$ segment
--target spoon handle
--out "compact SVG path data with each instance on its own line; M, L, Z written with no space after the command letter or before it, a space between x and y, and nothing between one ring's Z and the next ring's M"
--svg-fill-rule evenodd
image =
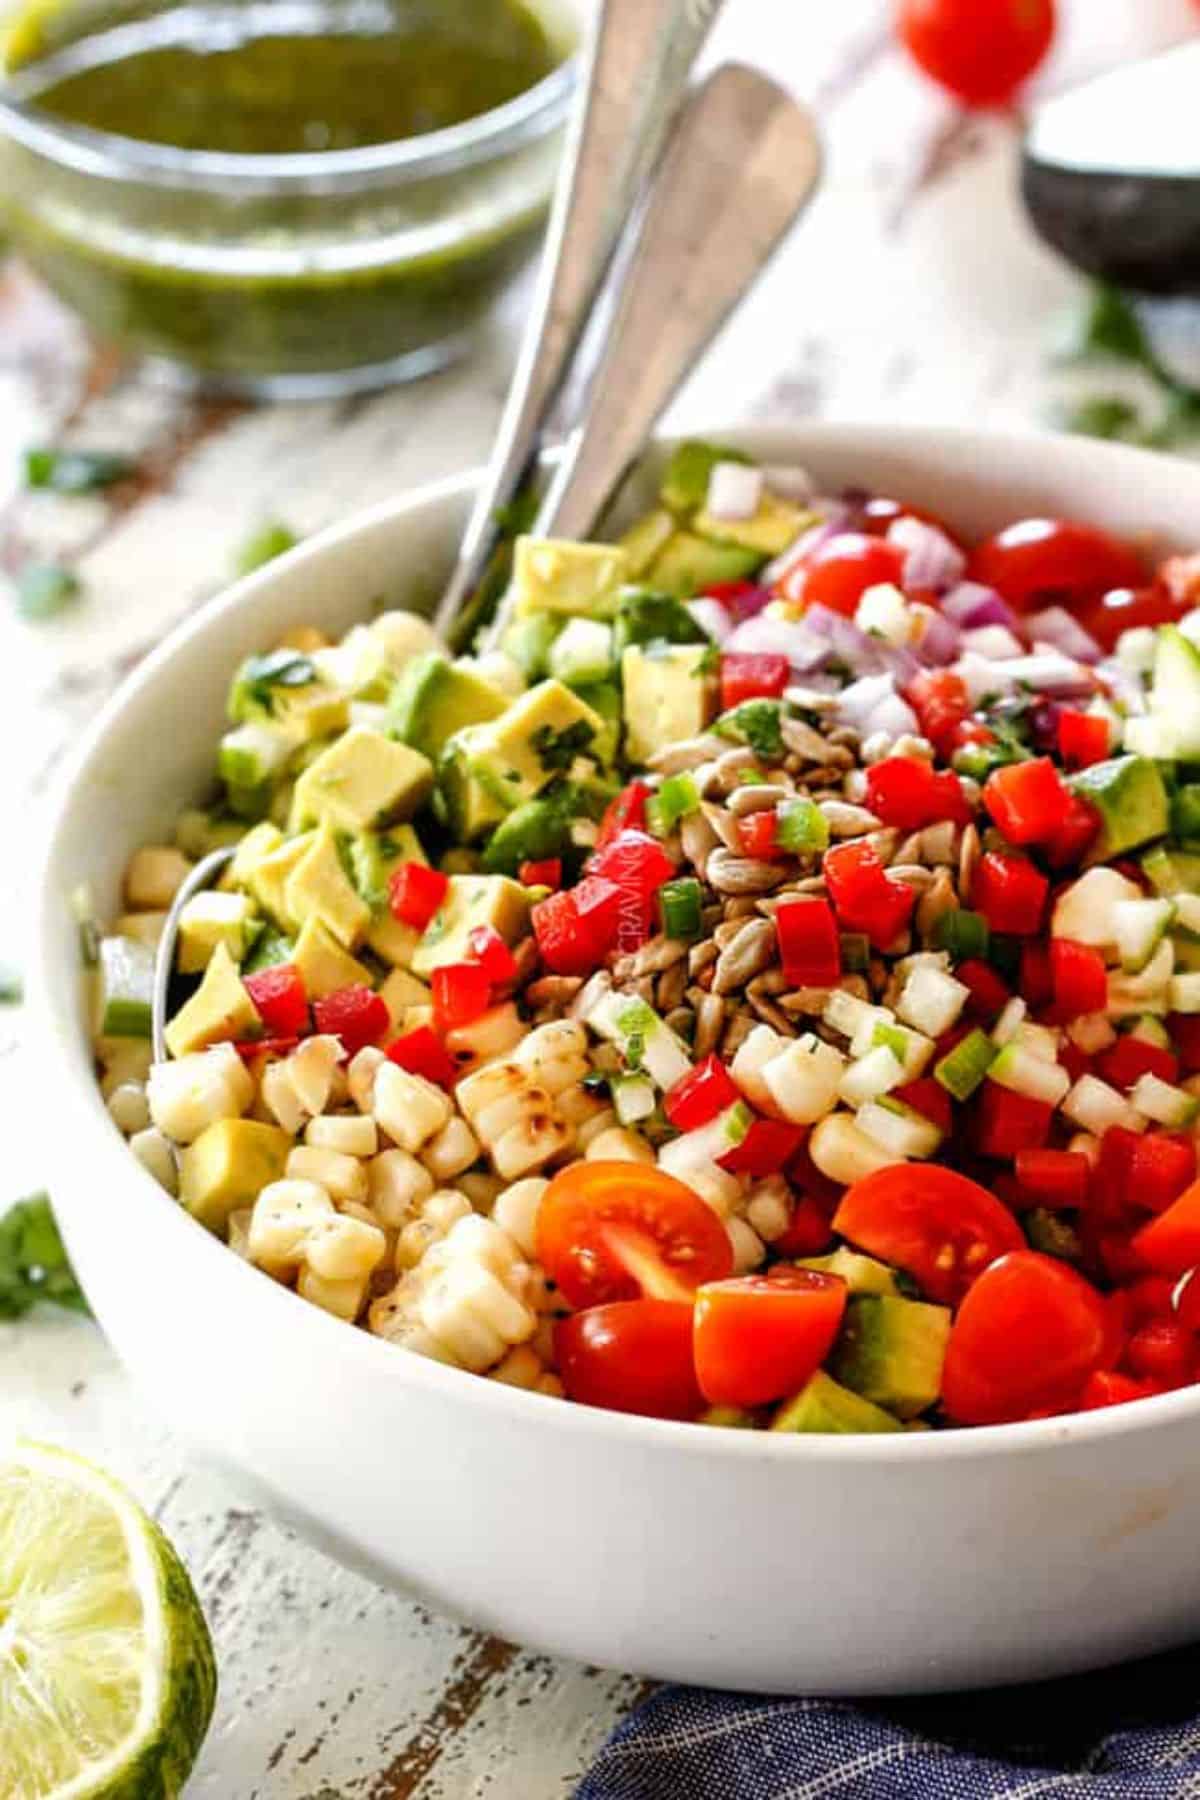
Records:
M701 353L754 282L815 189L820 171L820 146L810 114L764 74L738 65L726 65L711 76L682 113L653 187L591 385L585 411L561 461L534 528L538 534L582 539L590 534L659 417Z
M496 541L496 513L513 498L533 465L548 412L562 385L635 196L664 139L698 51L723 0L601 0L581 71L582 92L569 128L534 299L487 475L476 499L453 570L433 618L437 631L448 638L458 615L477 586Z

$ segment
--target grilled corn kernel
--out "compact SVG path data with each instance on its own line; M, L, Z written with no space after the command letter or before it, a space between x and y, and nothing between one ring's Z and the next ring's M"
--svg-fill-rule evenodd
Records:
M446 1123L452 1112L451 1102L442 1090L423 1078L402 1070L395 1064L386 1061L376 1072L373 1096L373 1113L378 1124L399 1147L414 1153Z
M481 1156L481 1146L465 1120L456 1115L448 1119L446 1123L424 1147L421 1160L439 1183L452 1180L471 1166Z
M191 1143L210 1123L243 1115L254 1098L253 1082L232 1044L220 1044L178 1059L153 1065L148 1076L147 1095L152 1119L161 1132L180 1143Z
M315 1148L330 1150L356 1158L372 1158L378 1151L378 1131L373 1117L360 1115L325 1115L316 1117L310 1121L305 1132L305 1143Z
M378 1069L387 1060L383 1052L374 1046L364 1046L350 1062L347 1071L347 1082L350 1098L359 1111L365 1114L372 1112L374 1084Z
M338 1215L319 1223L310 1230L304 1244L304 1260L308 1268L323 1279L338 1282L356 1280L365 1282L386 1254L387 1242L385 1235L377 1226L346 1215Z
M508 1186L496 1197L492 1209L492 1219L513 1239L524 1255L531 1257L536 1254L536 1229L538 1212L542 1198L549 1184L544 1177L530 1177Z
M336 1036L325 1034L305 1039L286 1060L286 1067L298 1099L308 1114L314 1116L322 1112L329 1103L335 1092L335 1077L343 1047Z
M142 1165L167 1192L174 1197L178 1191L178 1170L169 1142L160 1129L150 1127L133 1135L129 1141L129 1147Z
M365 1202L368 1196L368 1181L365 1167L357 1158L334 1151L305 1145L295 1147L289 1154L286 1169L287 1178L318 1183L335 1200L348 1200Z
M328 1279L318 1274L309 1266L300 1270L296 1291L305 1299L334 1316L350 1323L354 1322L361 1311L368 1292L369 1278L364 1276L337 1280Z
M406 1150L390 1149L375 1156L367 1166L369 1203L383 1225L391 1230L403 1229L422 1202L434 1191L434 1181L428 1170Z
M656 1159L653 1148L638 1133L623 1127L607 1127L590 1138L586 1147L586 1160L618 1160L653 1165Z
M285 1270L298 1266L304 1259L305 1245L309 1234L315 1226L335 1216L333 1201L323 1188L308 1180L286 1178L270 1184L258 1195L253 1208L248 1237L248 1247L251 1260L273 1270Z

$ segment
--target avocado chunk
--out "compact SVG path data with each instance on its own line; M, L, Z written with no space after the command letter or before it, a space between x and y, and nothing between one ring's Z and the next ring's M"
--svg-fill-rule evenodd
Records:
M645 578L651 586L682 598L693 597L709 588L744 579L755 573L765 560L761 553L733 544L716 543L694 533L680 530L674 534L647 570Z
M613 636L614 651L618 658L631 646L639 646L658 641L680 644L709 644L709 636L680 599L672 595L643 588L627 587L619 596Z
M322 999L348 985L357 984L373 986L372 972L346 952L320 918L314 915L306 921L297 939L291 960L301 977L310 1000Z
M460 729L495 718L506 709L507 697L483 677L437 653L431 653L413 660L402 673L390 703L387 724L389 734L436 762L448 740Z
M358 725L345 732L313 761L297 781L293 806L293 823L298 828L325 821L344 831L357 832L411 817L427 799L433 787L434 770L429 758L413 748Z
M536 612L514 621L507 629L501 641L500 650L520 667L528 681L535 681L544 677L548 672L550 651L565 622L562 616L548 612Z
M951 1321L949 1308L889 1296L863 1295L849 1300L843 1329L829 1363L833 1378L856 1393L904 1419L913 1418L934 1403L940 1394L942 1369Z
M1169 821L1169 799L1160 769L1149 757L1135 754L1110 758L1079 771L1070 780L1071 789L1097 809L1101 826L1089 852L1089 862L1108 861L1165 834Z
M317 832L309 831L287 840L281 839L276 847L252 864L245 883L259 906L282 926L288 928L300 923L289 913L286 896L287 884L296 867L302 862L316 841Z
M350 951L361 940L371 921L370 909L354 888L346 872L335 834L327 822L316 834L304 857L294 867L285 884L285 903L288 916L302 926L312 916L320 918L343 946Z
M193 895L185 904L180 914L176 964L182 974L199 973L205 968L218 943L224 943L234 960L241 963L258 934L260 926L249 897L243 893L206 890Z
M179 1058L219 1041L244 1039L254 1034L261 1025L259 1014L243 984L238 969L224 944L219 944L211 956L200 985L167 1026L165 1034L166 1045L172 1057Z
M795 1398L785 1403L777 1412L770 1426L772 1431L812 1434L849 1434L898 1432L904 1429L894 1416L869 1400L839 1384L819 1369Z
M291 937L267 926L262 931L242 966L243 976L259 972L269 967L275 967L292 961L295 953L295 942Z
M282 846L284 839L281 830L268 820L254 826L241 837L232 860L223 874L220 884L223 890L250 887L252 877L262 862Z
M595 739L594 752L601 763L609 767L616 762L619 748L622 722L621 691L615 679L579 685L574 690L582 701L603 721L604 729Z
M622 667L626 729L626 754L632 763L643 763L666 746L701 734L717 710L715 683L710 672L710 646L654 644L645 648L634 646L623 652Z
M510 705L502 717L474 730L469 753L469 772L508 809L534 797L556 779L571 774L579 758L595 757L597 740L604 735L604 721L563 683L550 679L535 686Z
M102 1036L150 1039L155 957L154 948L129 936L109 936L100 940L97 976L97 1031Z
M454 838L465 843L475 842L502 820L507 809L506 798L492 771L493 743L490 725L463 729L451 739L439 763L437 777L439 797L446 821Z
M382 832L364 832L346 840L345 847L351 877L358 893L374 914L387 910L390 877L402 863L413 862L427 865L428 861L415 828L408 824L401 824Z
M657 508L640 518L622 534L618 542L625 554L630 577L636 581L642 577L675 531L675 522L671 513L664 508Z
M672 513L689 514L704 507L713 470L721 462L749 464L752 459L739 450L694 439L681 442L673 451L660 484L660 500Z
M425 1008L431 1005L431 992L428 986L413 976L407 969L396 967L388 975L378 991L388 1010L392 1030L398 1033L410 1028L407 1021L408 1012L415 1007Z
M732 544L766 557L781 555L818 516L810 510L801 510L764 489L754 516L747 519L721 519L702 509L692 520L692 531L718 544Z
M153 950L157 949L168 915L164 909L121 914L115 921L112 935L133 939L148 946Z
M466 959L470 953L469 932L478 925L491 925L510 946L526 931L530 897L522 886L504 875L453 875L444 901L422 935L411 960L411 973L425 979L438 967Z
M295 735L275 724L257 720L252 720L226 733L220 741L217 760L218 775L232 794L267 788L283 773L297 746Z
M529 537L519 537L515 546L512 585L514 610L518 618L543 611L594 617L609 617L615 605L617 590L629 573L624 551L619 546Z
M889 1266L843 1245L831 1252L825 1255L801 1259L798 1266L838 1277L844 1281L850 1294L869 1294L891 1296L899 1296L900 1292L894 1272Z
M270 1124L242 1118L221 1120L207 1127L192 1143L183 1149L180 1158L180 1202L208 1230L223 1236L227 1229L230 1214L241 1207L250 1206L264 1187L282 1178L293 1141L287 1132Z
M1200 853L1160 846L1145 854L1141 859L1141 867L1157 893L1167 898L1179 894L1200 894Z
M547 793L516 808L500 823L483 851L483 867L487 872L515 875L523 862L561 856L572 844L571 828L574 819L591 817L584 791L568 783L551 789Z

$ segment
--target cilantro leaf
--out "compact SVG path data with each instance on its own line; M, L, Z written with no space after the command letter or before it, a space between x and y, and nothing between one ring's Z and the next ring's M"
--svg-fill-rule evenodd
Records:
M742 740L760 756L770 758L781 754L783 747L781 720L782 709L780 701L762 698L745 701L735 708L723 714L717 722L716 729L720 735Z
M561 730L556 730L549 724L545 724L532 734L530 742L544 771L568 771L576 757L589 749L595 735L593 728L586 720L581 719Z
M90 1310L66 1254L46 1195L36 1195L20 1201L0 1218L0 1319L14 1320L24 1315L41 1299L84 1314Z
M261 655L253 655L242 663L235 676L230 695L230 716L236 724L254 717L273 714L277 697L276 690L302 688L317 682L317 671L310 658L295 650L281 649Z

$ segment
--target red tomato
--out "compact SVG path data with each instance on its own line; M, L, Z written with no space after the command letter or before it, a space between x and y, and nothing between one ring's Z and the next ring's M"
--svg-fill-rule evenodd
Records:
M442 1034L470 1023L487 1009L491 996L491 983L486 969L480 962L444 964L432 972L431 989L434 1026Z
M809 1270L781 1267L768 1276L753 1275L703 1286L696 1295L694 1337L695 1367L701 1390L710 1404L754 1407L799 1391L825 1359L840 1328L846 1301L846 1286L840 1279Z
M1167 1209L1138 1231L1132 1241L1135 1252L1144 1266L1162 1275L1181 1276L1200 1263L1200 1181L1195 1181Z
M1048 842L1063 823L1070 796L1053 762L1046 756L997 768L986 780L982 794L983 802L998 828L1011 845L1026 845Z
M1023 1247L1024 1237L1013 1215L985 1188L965 1176L941 1166L900 1164L877 1171L853 1184L845 1193L833 1219L834 1230L871 1254L912 1274L932 1300L955 1305L988 1265L1005 1253Z
M1066 520L1027 519L1009 526L981 543L974 552L971 569L974 579L997 589L1018 612L1034 611L1054 603L1077 607L1093 602L1113 588L1139 585L1146 578L1141 558L1125 543L1096 527Z
M867 589L881 583L900 583L906 556L899 546L857 532L841 532L828 539L802 564L784 577L782 588L784 599L806 606L819 605L846 616L853 616L862 595Z
M1193 1360L1193 1337L1182 1325L1169 1319L1156 1319L1142 1324L1131 1336L1125 1348L1125 1363L1132 1374L1171 1386L1179 1386L1188 1379Z
M969 692L961 676L949 669L921 670L913 679L906 691L905 697L917 713L922 733L934 746L940 757L947 758L960 740L959 735L969 718L972 708Z
M1055 0L900 0L897 17L899 36L923 70L958 99L970 106L1002 105L1041 63L1052 41L1055 28Z
M1021 1249L996 1261L982 1274L961 1305L950 1333L942 1381L942 1400L947 1414L959 1424L984 1425L1023 1419L1036 1412L1057 1413L1076 1405L1082 1386L1101 1365L1108 1342L1105 1308L1101 1294L1066 1264L1036 1252Z
M385 1003L378 994L362 984L351 984L313 1003L313 1014L317 1033L339 1036L348 1057L367 1045L375 1043L389 1030L390 1017Z
M1162 1390L1156 1382L1140 1381L1119 1373L1101 1370L1090 1376L1084 1386L1079 1404L1081 1410L1096 1410L1142 1398L1151 1397Z
M602 1305L559 1321L555 1329L555 1350L560 1376L569 1399L587 1405L665 1419L684 1420L696 1417L705 1405L696 1380L693 1359L693 1306L650 1298Z
M1105 650L1112 650L1123 631L1139 627L1153 627L1176 621L1192 608L1186 599L1174 597L1166 587L1156 584L1149 586L1116 586L1080 613L1080 623Z
M724 1279L733 1269L729 1237L715 1212L691 1189L659 1169L617 1160L572 1163L553 1178L540 1203L537 1221L537 1256L551 1279L557 1283L569 1304L577 1308L639 1297L690 1302L696 1288L705 1282Z

